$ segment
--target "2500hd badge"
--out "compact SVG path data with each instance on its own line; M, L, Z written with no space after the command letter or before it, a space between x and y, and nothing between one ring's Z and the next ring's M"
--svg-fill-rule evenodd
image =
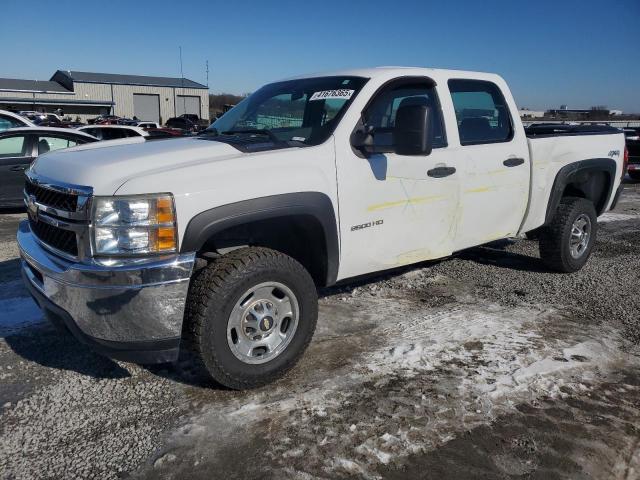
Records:
M385 222L381 219L379 220L373 221L366 223L358 225L355 225L351 227L351 231L355 231L365 229L370 227L382 225Z

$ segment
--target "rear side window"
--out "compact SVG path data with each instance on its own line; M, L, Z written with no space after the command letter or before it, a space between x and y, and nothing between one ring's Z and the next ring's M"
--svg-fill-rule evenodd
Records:
M112 140L125 138L128 136L128 132L122 129L114 128L106 128L100 129L102 136L102 140Z
M470 145L503 142L509 142L513 136L513 128L509 110L504 97L498 86L488 81L451 79L448 83L452 98L456 116L461 145Z
M40 155L47 152L71 147L75 146L79 143L74 140L56 137L40 136L38 140L38 154Z
M134 130L127 129L123 131L123 132L126 137L136 137L141 136L141 134Z
M391 152L393 133L397 111L400 106L409 105L425 105L431 107L433 127L433 136L432 140L434 148L446 146L446 142L443 125L441 111L436 92L432 84L424 83L408 83L404 82L399 84L390 86L380 91L369 105L363 115L365 124L374 128L374 146L379 147L389 147Z
M89 128L81 130L83 132L93 136L99 139L102 139L101 135L99 133L99 129L93 128Z

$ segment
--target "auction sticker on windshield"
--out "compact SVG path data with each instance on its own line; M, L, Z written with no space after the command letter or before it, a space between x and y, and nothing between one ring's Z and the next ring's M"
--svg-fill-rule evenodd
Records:
M310 97L309 101L323 100L330 99L350 99L354 92L354 90L346 89L339 89L335 90L331 90L321 91L316 92Z

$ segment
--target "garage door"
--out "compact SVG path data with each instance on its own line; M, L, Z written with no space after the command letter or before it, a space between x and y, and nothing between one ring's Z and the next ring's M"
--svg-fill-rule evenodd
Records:
M186 96L178 95L176 99L176 116L179 116L183 114L194 114L200 117L200 96Z
M149 94L133 94L134 106L134 114L139 120L160 122L160 104L159 95Z

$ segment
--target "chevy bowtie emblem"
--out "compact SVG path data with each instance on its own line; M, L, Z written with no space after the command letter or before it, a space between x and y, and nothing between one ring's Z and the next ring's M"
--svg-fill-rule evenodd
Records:
M38 207L36 203L36 198L35 196L30 194L28 197L27 202L27 208L29 215L32 219L32 220L37 222L38 218Z

